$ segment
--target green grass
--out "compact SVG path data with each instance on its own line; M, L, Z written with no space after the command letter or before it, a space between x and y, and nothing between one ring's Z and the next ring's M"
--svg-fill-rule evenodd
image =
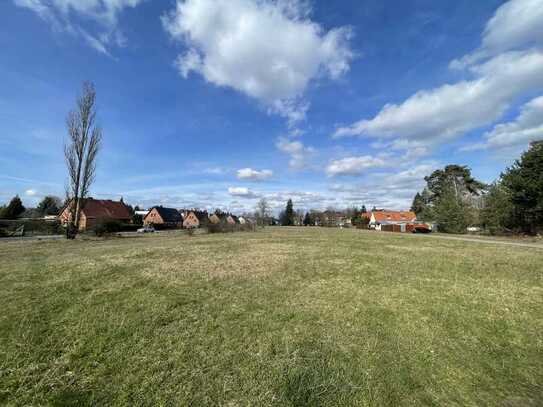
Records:
M196 236L168 235L98 241L4 243L0 245L0 405L199 405L245 406L288 405L339 405L534 406L543 404L543 250L370 232L316 228L272 228L262 232Z

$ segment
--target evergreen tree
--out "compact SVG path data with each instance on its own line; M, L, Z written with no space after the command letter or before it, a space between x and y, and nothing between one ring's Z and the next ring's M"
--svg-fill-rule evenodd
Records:
M513 207L509 193L498 181L490 186L490 188L484 200L484 207L481 212L481 222L484 228L491 234L497 234L514 228L513 213Z
M438 223L438 227L439 231L447 233L465 233L466 229L469 224L469 217L468 208L462 198L456 196L456 191L452 188L442 190L439 199L435 204L435 219Z
M427 188L430 193L430 203L440 200L442 194L454 193L456 198L460 198L470 194L475 195L479 195L486 186L472 177L470 168L466 166L452 165L448 165L443 169L434 171L431 175L424 178L427 183Z
M312 226L313 224L310 213L308 212L306 212L303 221L303 225L306 226Z
M421 194L417 192L413 200L411 207L411 211L415 213L418 217L425 209L425 204L423 198Z
M534 234L543 227L543 141L538 141L530 144L530 147L512 167L508 168L502 176L502 181L503 185L509 192L513 209L513 216L519 227L525 232Z
M61 207L61 202L60 198L53 196L45 196L39 204L37 208L38 213L42 216L51 215L58 215Z
M2 209L1 217L5 219L15 219L25 211L25 207L23 205L21 200L17 194L3 210Z
M293 203L291 199L289 199L286 205L285 211L283 213L282 211L281 224L283 226L290 226L294 225L294 214Z
M367 211L365 205L362 205L361 211L359 212L363 213L366 213Z

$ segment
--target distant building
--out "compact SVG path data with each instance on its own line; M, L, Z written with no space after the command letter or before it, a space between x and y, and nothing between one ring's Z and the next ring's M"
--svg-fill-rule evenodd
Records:
M409 211L389 211L384 210L380 211L372 211L370 214L370 218L369 227L376 230L381 230L383 225L406 225L412 223L416 221L416 213Z
M81 207L79 219L78 230L82 231L93 227L101 219L107 219L116 220L122 222L130 223L132 218L131 214L127 206L122 201L103 200L99 200L91 198L87 198L81 201ZM73 200L61 210L58 218L62 225L67 225L71 218L71 209L73 209Z
M183 223L182 217L178 210L173 208L168 208L161 206L155 206L149 210L148 214L143 219L145 225L157 225L169 227L181 227Z
M198 218L194 212L192 211L188 211L190 212L184 212L183 215L183 227L187 229L192 229L197 228L200 226L200 222Z
M220 219L218 215L214 213L214 214L209 215L209 223L214 224L218 224L220 223Z

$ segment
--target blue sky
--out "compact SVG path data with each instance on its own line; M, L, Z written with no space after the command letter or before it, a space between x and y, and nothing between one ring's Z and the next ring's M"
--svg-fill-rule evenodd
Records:
M62 147L65 139L65 119L84 80L94 81L98 94L98 115L105 136L92 196L119 199L143 206L158 204L180 207L219 207L236 212L251 210L262 196L278 209L291 197L298 208L362 205L399 209L408 207L415 192L424 185L423 177L436 168L452 163L470 165L476 178L491 182L533 140L543 138L543 0L463 0L357 1L247 0L4 0L0 4L0 204L18 193L30 207L47 194L63 196L66 176Z

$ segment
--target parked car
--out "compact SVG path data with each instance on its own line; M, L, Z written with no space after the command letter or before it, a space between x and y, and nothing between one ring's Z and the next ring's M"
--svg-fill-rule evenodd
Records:
M426 225L422 224L418 225L416 225L413 229L412 233L431 233L432 230Z
M157 231L151 226L145 226L137 230L137 233L154 233Z

